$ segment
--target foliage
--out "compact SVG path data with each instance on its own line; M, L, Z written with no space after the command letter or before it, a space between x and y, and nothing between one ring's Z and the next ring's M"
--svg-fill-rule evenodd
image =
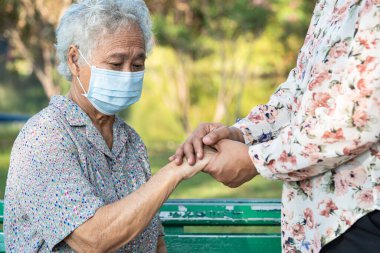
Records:
M36 77L43 88L46 96L50 97L54 95L59 94L61 90L59 84L63 80L57 74L55 67L56 60L54 50L54 32L62 11L73 1L69 0L61 1L46 0L42 1L36 0L4 0L0 2L0 32L11 44L13 60L9 62L8 67L11 71L16 71L20 74L28 75L32 74Z
M179 142L201 121L218 121L231 125L237 117L242 117L256 104L265 103L275 87L285 79L288 72L294 66L297 53L302 43L315 1L297 0L237 0L233 1L211 0L145 0L152 14L157 44L156 48L148 58L144 90L142 100L122 115L151 144L170 141ZM70 86L55 72L54 41L54 29L65 7L70 4L71 0L58 1L46 0L2 0L0 4L0 37L5 38L10 44L10 53L6 59L0 58L4 65L0 64L0 111L34 113L47 105L48 97L59 92L64 94Z

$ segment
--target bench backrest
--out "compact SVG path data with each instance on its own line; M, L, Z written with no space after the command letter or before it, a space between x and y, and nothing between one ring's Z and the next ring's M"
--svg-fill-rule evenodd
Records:
M256 200L234 199L199 199L195 200L184 199L180 200L168 200L163 206L160 211L160 217L164 226L165 232L165 240L168 248L168 252L201 252L205 253L218 252L263 252L267 253L274 252L281 252L280 231L281 206L279 200Z
M279 227L280 227L280 200L256 200L234 199L199 199L195 200L187 199L179 199L177 200L168 200L162 207L159 214L164 226L165 234L165 239L169 253L174 252L179 252L183 253L192 252L208 253L215 252L226 252L230 253L237 252L263 252L267 253L274 252L281 252ZM241 230L254 227L276 227L275 232L271 231L252 231L247 233ZM0 253L5 252L4 236L2 230L0 230ZM0 200L0 224L3 225L4 203ZM213 232L205 231L208 229Z

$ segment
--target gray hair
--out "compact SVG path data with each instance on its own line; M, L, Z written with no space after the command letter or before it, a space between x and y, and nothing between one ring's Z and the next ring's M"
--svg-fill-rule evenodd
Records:
M82 0L75 4L72 4L64 13L56 30L56 48L59 61L58 72L64 76L67 80L71 80L72 76L69 68L67 64L67 56L70 45L75 45L79 48L86 58L91 59L91 51L99 41L94 39L105 33L112 33L122 26L134 23L139 26L143 34L146 52L149 53L153 46L151 22L148 8L143 0Z

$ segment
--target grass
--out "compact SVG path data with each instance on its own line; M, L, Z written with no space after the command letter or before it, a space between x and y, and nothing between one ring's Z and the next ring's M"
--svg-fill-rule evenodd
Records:
M259 176L237 188L231 189L216 181L208 175L203 173L200 173L192 178L181 183L173 193L170 198L280 198L281 192L281 183L277 181L269 181ZM0 199L4 199L4 193L7 173L9 165L9 159L11 146L18 133L19 129L19 125L5 126L0 126ZM168 157L174 153L174 147L169 148L164 145L160 145L161 147L148 146L148 150L153 174L156 172L168 162Z

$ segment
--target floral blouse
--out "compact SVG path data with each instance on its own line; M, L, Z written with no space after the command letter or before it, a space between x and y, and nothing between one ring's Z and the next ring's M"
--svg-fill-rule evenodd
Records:
M317 3L304 44L299 54L296 67L291 71L287 80L277 90L266 105L258 105L246 117L234 125L243 131L246 143L250 145L249 153L259 173L266 178L284 181L282 200L282 242L283 252L317 252L326 244L345 232L354 222L371 211L380 209L380 43L380 0L321 0Z

